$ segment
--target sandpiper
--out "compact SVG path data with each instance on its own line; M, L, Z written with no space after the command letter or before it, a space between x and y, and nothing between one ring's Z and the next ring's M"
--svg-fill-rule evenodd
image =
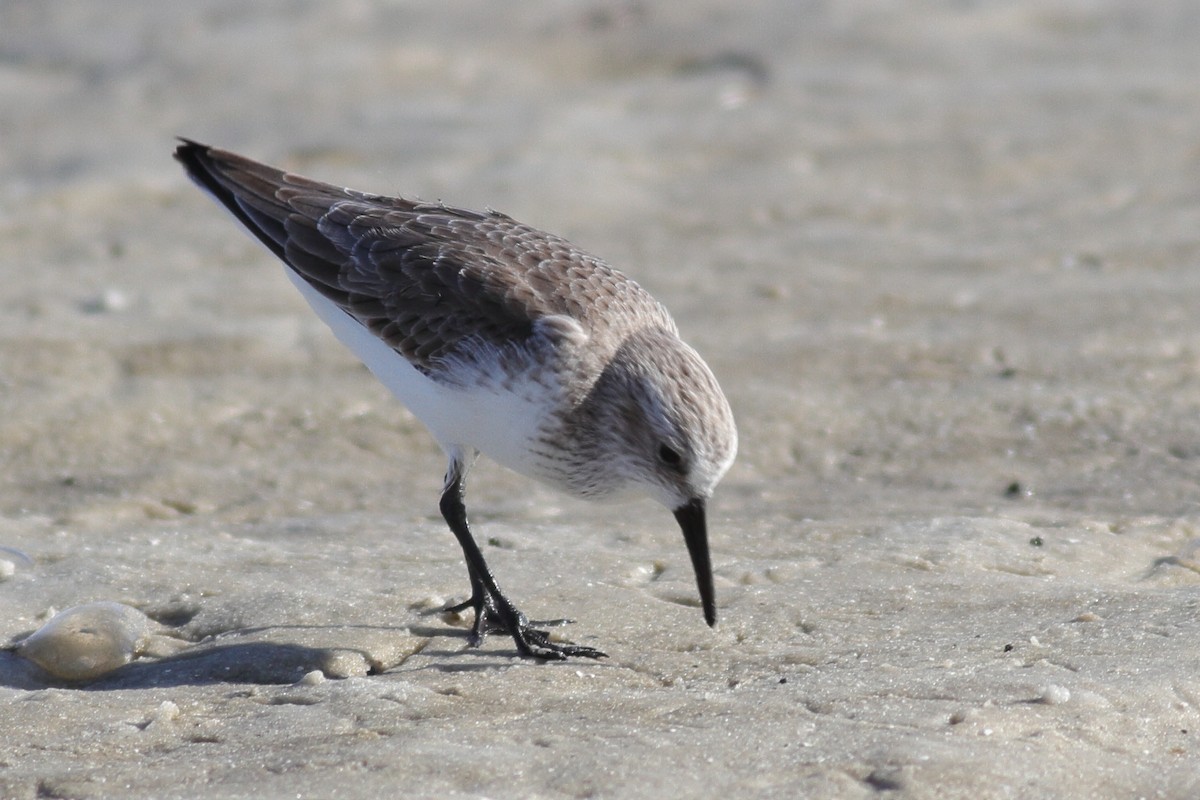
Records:
M494 211L479 212L340 188L267 166L230 152L184 139L174 152L192 180L215 199L287 266L288 277L341 341L426 425L449 458L439 508L464 553L472 596L451 610L474 609L471 644L479 646L490 629L507 631L521 654L544 659L605 656L595 648L556 641L524 616L501 591L469 529L464 500L464 479L480 452L514 470L578 497L600 499L628 489L647 493L674 511L694 567L705 620L714 626L716 610L706 526L706 502L734 459L737 439L732 412L711 370L680 337L668 311L641 287L603 261L556 237Z

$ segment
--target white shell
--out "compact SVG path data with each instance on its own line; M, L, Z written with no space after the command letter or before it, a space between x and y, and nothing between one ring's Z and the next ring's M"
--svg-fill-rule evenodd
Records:
M74 681L94 680L130 662L143 651L151 635L157 632L160 626L135 608L117 602L103 601L74 607L58 613L34 633L16 645L16 653L33 662L47 672L63 680Z

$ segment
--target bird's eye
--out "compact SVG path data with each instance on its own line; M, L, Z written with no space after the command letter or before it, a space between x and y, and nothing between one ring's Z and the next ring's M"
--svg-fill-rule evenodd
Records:
M664 463L671 466L678 466L682 460L680 454L675 450L666 444L660 444L658 451L659 459Z

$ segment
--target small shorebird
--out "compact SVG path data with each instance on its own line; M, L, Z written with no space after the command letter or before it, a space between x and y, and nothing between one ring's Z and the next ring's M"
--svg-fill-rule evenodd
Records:
M601 499L627 489L643 491L673 510L690 554L706 621L714 626L716 611L706 527L706 502L735 457L737 436L731 410L709 367L683 340L667 310L632 280L568 242L493 211L479 212L343 189L269 167L233 153L183 139L174 154L194 182L213 197L288 267L287 275L334 334L427 426L449 458L439 509L463 550L472 587L469 600L448 610L474 609L471 643L477 647L491 629L509 633L521 654L546 659L605 656L598 649L554 641L538 626L566 622L531 623L501 591L469 529L464 500L464 478L479 454L578 497Z

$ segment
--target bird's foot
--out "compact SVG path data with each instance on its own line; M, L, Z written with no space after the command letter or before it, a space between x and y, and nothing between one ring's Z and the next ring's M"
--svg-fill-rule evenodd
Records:
M550 633L542 628L563 626L573 623L572 619L530 620L506 600L499 604L488 592L484 591L463 602L443 609L443 613L460 613L471 607L475 613L475 619L469 639L470 647L479 648L490 633L506 633L512 636L521 655L550 660L563 660L570 657L603 658L608 655L597 649L565 642L554 642L550 640Z
M564 660L571 657L580 657L596 659L607 658L607 654L597 649L567 642L552 642L547 631L535 627L530 623L524 623L510 632L520 652L524 655L547 660Z

